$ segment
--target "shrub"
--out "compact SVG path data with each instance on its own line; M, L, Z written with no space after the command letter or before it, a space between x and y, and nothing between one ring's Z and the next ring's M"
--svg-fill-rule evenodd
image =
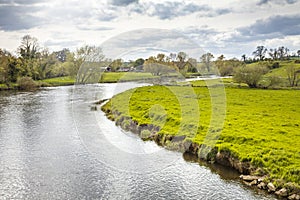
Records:
M269 86L267 87L272 87L279 86L280 85L282 81L280 77L274 75L272 76L271 76L267 79L269 79Z
M235 71L234 80L239 83L245 83L251 88L257 88L259 82L264 74L268 71L266 67L257 65L253 66L252 66L246 65L248 66L241 67L236 70Z
M219 69L219 71L221 76L225 76L232 75L234 70L233 71L233 67L230 65L226 65L222 67Z
M17 83L20 90L32 90L37 88L37 85L34 80L30 77L22 77L18 79Z
M280 66L279 62L274 62L270 67L270 69L275 69L280 67Z

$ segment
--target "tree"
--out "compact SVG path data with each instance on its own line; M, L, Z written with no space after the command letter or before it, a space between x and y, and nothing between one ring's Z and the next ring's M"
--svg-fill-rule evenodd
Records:
M144 67L144 71L147 72L151 73L154 76L159 76L170 73L176 71L175 69L170 66L163 64L158 63L156 62L152 62L146 61Z
M147 72L148 72L155 76L160 76L164 74L168 74L168 73L176 71L176 68L172 65L170 63L162 62L156 59L155 57L151 56L144 62L144 71Z
M118 70L119 70L123 63L122 59L117 59L113 60L109 65L110 69L110 71L115 72Z
M289 49L284 47L284 46L280 47L279 47L277 51L278 51L278 57L281 61L282 60L287 57L289 56Z
M176 57L176 53L170 53L170 55L168 56L170 60L171 61L175 61Z
M33 37L29 35L24 35L21 41L21 45L19 47L19 54L20 54L22 58L27 59L31 59L36 58L37 52L38 54L39 47L37 38Z
M222 74L221 70L225 67L225 56L224 55L220 55L215 62L215 64L219 71L221 76L225 76L225 74Z
M298 57L300 57L300 50L297 51Z
M267 48L266 48L263 46L257 46L257 48L253 53L253 54L255 58L258 57L260 61L261 60L262 61L265 57L266 51L267 53Z
M11 55L9 52L3 49L0 49L0 83L4 83L8 84L10 82L9 77L9 66Z
M247 58L245 54L244 54L240 57L242 57L242 61L245 62L246 62L246 58Z
M133 67L137 67L143 65L145 61L143 58L138 58L138 59L134 61L133 66Z
M236 69L234 77L234 80L239 83L245 83L251 88L257 88L258 86L258 84L261 79L261 78L267 71L266 67L258 65L253 66L245 65L247 66L240 67Z
M274 49L270 49L269 52L270 57L274 60L277 60L278 58L278 51L275 47Z
M188 69L187 71L190 72L194 73L198 72L197 67L197 60L194 58L189 58L187 62L188 64L189 62Z
M164 62L165 60L165 54L161 53L160 52L157 56L157 60L160 62Z
M210 70L213 57L214 58L213 54L212 54L208 52L209 53L203 54L200 58L201 62L203 63L206 68L209 73L210 71Z
M77 83L81 84L98 82L99 79L102 71L104 71L105 65L104 59L105 57L100 47L86 45L76 50L75 61L74 65L75 69L78 69L77 78Z
M217 60L216 63L217 66L220 74L222 76L227 76L232 75L234 74L234 70L245 65L245 63L237 59L233 58L233 59L221 61Z
M70 50L66 48L63 48L62 50L55 52L54 52L56 56L57 59L61 62L66 62L67 60L67 56L70 52Z
M177 60L178 60L177 64L176 64L179 70L183 70L185 66L187 57L187 54L186 53L181 51L181 53L180 51L177 55Z
M287 78L288 76L289 86L293 87L296 86L297 86L300 81L300 70L298 70L293 66L289 66L286 68Z

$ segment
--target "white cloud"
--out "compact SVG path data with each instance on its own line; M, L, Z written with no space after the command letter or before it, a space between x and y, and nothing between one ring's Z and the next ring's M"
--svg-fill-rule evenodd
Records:
M167 0L154 1L142 0L109 0L105 1L89 0L82 1L76 0L67 0L63 1L57 0L49 1L27 0L0 0L0 48L5 48L11 51L16 50L22 36L28 34L37 37L40 43L47 46L52 50L58 50L64 48L74 49L84 44L98 45L110 38L129 31L148 28L176 30L188 37L196 45L215 54L224 54L228 57L235 56L239 58L241 54L252 52L257 45L263 44L280 46L286 46L290 45L290 49L300 49L299 42L299 10L300 2L295 0L268 0L246 1L239 0L217 1L191 0L177 0L173 1ZM145 48L149 47L158 48L162 47L177 50L188 51L190 44L185 44L186 40L165 38L163 30L161 34L151 34L137 35L132 32L128 37L127 43L132 43L134 48ZM121 52L126 45L125 40L114 46L116 52ZM142 35L144 41L139 40Z

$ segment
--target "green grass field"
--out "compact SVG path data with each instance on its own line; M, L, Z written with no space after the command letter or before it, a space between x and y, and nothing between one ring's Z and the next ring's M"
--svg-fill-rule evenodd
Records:
M219 92L213 91L219 88L212 85L218 85L218 82L211 84L207 82L212 87L203 87L204 81L193 83L193 84L201 87L173 86L149 86L130 90L115 96L108 103L103 106L103 110L117 110L122 113L122 116L130 117L140 124L154 124L161 127L160 134L177 135L185 135L194 142L202 144L208 133L213 133L216 140L216 146L219 150L226 150L242 161L250 161L252 165L262 169L267 174L269 174L271 179L280 179L300 185L300 100L300 90L270 90L239 88L229 87L224 88L220 87ZM222 113L225 114L224 128L220 124L223 118ZM213 123L210 127L211 119L219 123ZM212 119L212 116L216 117L220 119Z
M129 72L106 72L104 73L103 73L100 79L100 82L103 83L111 83L129 81L134 81L141 80L158 78L157 76L153 76L151 73L147 73Z
M275 69L270 70L266 75L269 76L274 75L279 76L285 78L287 78L287 74L286 69L288 67L294 66L296 69L300 69L300 63L295 63L291 61L281 61L280 63L280 67Z
M40 80L40 84L46 83L47 86L60 86L73 85L75 83L75 79L67 76L63 77L59 77L55 78L45 79L41 81Z
M103 73L101 77L99 77L101 83L114 83L120 81L133 81L140 80L158 78L154 76L153 77L150 73L146 73L126 72L110 72L108 73ZM75 79L70 77L57 77L59 78L55 78L45 79L40 82L45 83L50 85L48 86L58 86L71 85L75 84Z

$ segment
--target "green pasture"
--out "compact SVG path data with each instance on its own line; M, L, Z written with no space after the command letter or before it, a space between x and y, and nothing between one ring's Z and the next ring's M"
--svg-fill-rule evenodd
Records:
M226 88L222 87L221 81L208 82L200 81L191 83L196 87L186 86L148 86L130 90L115 96L102 108L105 110L111 110L120 112L122 116L128 117L140 124L154 124L161 127L159 134L178 135L186 135L188 139L200 144L205 143L205 139L210 138L215 141L215 145L219 150L224 150L229 152L235 157L242 161L248 161L258 168L260 168L261 173L269 174L272 179L281 179L287 182L293 182L300 185L300 90L270 90L227 87L233 83L228 78L225 82ZM110 116L112 119L116 116Z

